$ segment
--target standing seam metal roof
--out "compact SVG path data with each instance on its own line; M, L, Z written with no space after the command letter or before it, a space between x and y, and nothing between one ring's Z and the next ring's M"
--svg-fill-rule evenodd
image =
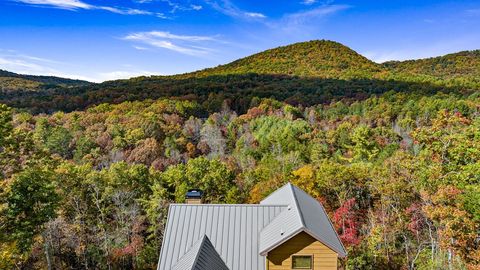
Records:
M177 204L172 204L169 208L168 218L158 266L159 270L170 270L191 248L194 244L206 235L210 240L220 256L230 270L265 269L265 258L259 254L259 232L287 207L283 205L215 205L203 204L199 205Z

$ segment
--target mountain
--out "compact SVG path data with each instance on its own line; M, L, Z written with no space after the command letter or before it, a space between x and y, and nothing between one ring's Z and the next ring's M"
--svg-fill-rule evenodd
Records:
M437 57L416 60L398 61L390 61L383 64L386 68L393 72L430 76L443 79L460 78L480 78L480 50L473 51L464 51Z
M325 40L316 40L312 41L297 43L268 50L240 59L228 64L187 74L187 76L202 76L257 73L258 74L278 74L307 77L334 78L338 79L347 78L372 77L385 70L383 66L373 62L349 48L339 43Z
M470 89L477 89L480 84L480 50L476 50L474 51L464 51L443 56L415 60L399 61L392 61L384 63L383 66L387 69L399 79L411 78L415 78L416 80L440 82L442 84L448 86L459 86Z
M79 80L69 79L51 76L44 76L24 75L11 72L3 70L0 70L0 91L16 91L20 90L27 91L39 91L52 88L59 87L66 88L71 87L86 86L91 84L90 82Z
M9 87L0 86L0 103L5 103L13 107L24 108L34 112L53 112L57 110L68 111L83 109L97 104L163 98L194 100L205 104L210 111L216 111L226 99L234 109L241 113L248 109L255 98L272 98L294 104L312 105L322 103L329 103L336 100L362 100L374 94L380 94L390 91L415 93L421 95L429 95L442 92L467 94L480 89L479 68L480 57L479 51L463 52L434 58L397 62L375 63L340 43L324 40L314 40L271 49L238 60L228 64L189 73L167 76L145 76L123 80L109 81L99 84L91 84L86 82L50 77L29 76L6 73ZM17 91L7 91L11 87Z

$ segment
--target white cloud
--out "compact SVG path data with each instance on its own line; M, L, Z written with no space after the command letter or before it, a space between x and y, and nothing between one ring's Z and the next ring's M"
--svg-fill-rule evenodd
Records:
M64 69L68 64L54 60L23 54L13 50L8 50L0 49L0 68L15 73L32 75L55 76L65 78L76 79L94 82L102 82L108 80L123 79L127 79L132 77L156 75L160 75L160 73L142 70L130 65L122 65L121 70L95 73L87 75L79 75L58 70L60 69Z
M115 7L107 6L102 6L92 5L82 1L78 0L13 0L19 2L26 4L40 6L47 6L53 8L72 10L77 10L81 9L90 10L103 10L118 14L125 15L154 15L158 17L163 18L163 13L157 13L145 10L126 8Z
M211 52L212 50L208 48L198 45L199 43L212 42L222 42L211 36L183 35L179 35L164 31L151 31L149 32L142 32L132 33L124 37L123 39L138 42L152 47L161 48L184 54L189 55L196 56L200 56L205 55ZM145 47L140 47L143 49Z
M0 68L8 71L23 74L35 75L54 76L75 79L85 80L90 81L94 81L94 79L87 77L79 75L69 74L62 72L54 68L53 65L60 65L64 63L53 60L22 54L17 53L16 51L8 50L4 50L0 49Z
M75 9L91 9L95 7L91 5L78 0L16 0L17 2L21 2L26 4L37 5L45 5L58 8L74 10Z
M98 9L109 11L113 13L115 13L125 15L152 15L153 13L148 11L136 9L123 9L112 7L98 7Z
M274 33L291 36L295 36L297 38L301 36L304 39L311 38L315 38L319 37L311 33L317 33L320 28L321 20L327 17L348 9L352 7L348 5L322 5L320 6L300 11L294 13L284 14L281 18L272 20L264 20L265 25L269 27L269 32Z
M100 82L112 80L123 79L128 79L133 77L146 76L156 75L160 75L160 74L152 72L146 71L127 71L121 70L123 71L113 71L109 72L101 73L93 80L96 82Z
M169 39L177 40L194 41L212 41L216 39L210 36L199 36L185 35L181 35L171 34L170 32L162 31L152 31L147 33L143 32L138 34L147 34L154 37Z
M264 19L268 17L262 13L246 11L239 8L235 5L229 0L206 0L206 3L212 7L212 8L221 13L228 16L236 18L245 19Z
M144 47L135 45L132 47L138 50L145 51L149 50L149 48Z
M22 73L27 73L29 74L33 72L39 73L44 72L50 72L55 70L49 67L53 64L61 64L61 62L56 61L39 57L22 54L14 50L6 50L0 49L0 69L3 69L15 72Z
M466 10L466 13L469 15L480 15L480 8L478 9L470 9Z
M312 9L295 13L285 15L283 19L284 23L291 25L302 24L311 19L316 18L325 17L323 16L331 15L336 13L350 8L352 6L346 5L325 5L327 6L322 6Z
M377 63L381 63L392 60L406 60L413 56L412 55L410 51L406 50L399 50L397 51L369 51L362 53L362 55L371 60Z
M44 67L34 63L26 61L23 59L18 59L0 56L0 65L1 69L18 72L23 73L27 72L28 71L41 71L45 70Z
M317 0L305 0L301 2L302 4L307 5L311 5L317 2Z
M163 13L159 13L161 12L157 13L156 12L156 16L159 18L164 19L168 19L170 18Z
M162 2L166 3L170 8L170 13L174 13L178 10L182 10L187 9L184 6L177 2L170 0L159 0Z
M251 18L266 18L266 16L265 15L261 13L251 12L245 12L244 15Z
M199 5L192 5L194 4L190 5L190 7L194 10L198 10L196 11L201 10L203 9L203 6Z
M414 46L408 46L397 48L392 48L392 46L385 45L376 50L361 52L365 57L375 62L380 63L393 60L397 60L401 61L405 60L426 58L439 56L464 50L473 50L478 49L477 44L479 44L480 40L476 35L469 35L467 36L458 36L454 39L446 40L439 40L433 41L429 40L428 44L418 44Z
M168 5L170 9L169 13L174 13L177 11L188 11L193 10L197 11L201 10L204 6L193 4L189 4L190 1L170 0L132 0L135 2L141 4L148 4L153 2L158 1L162 2Z
M179 46L169 41L160 40L156 40L151 42L151 45L161 48L169 49L170 50L185 54L194 56L199 55L205 54L207 52L203 50Z

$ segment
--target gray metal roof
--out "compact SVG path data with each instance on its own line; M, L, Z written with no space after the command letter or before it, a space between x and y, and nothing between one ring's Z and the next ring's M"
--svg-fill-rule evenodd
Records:
M168 218L158 266L159 270L169 270L191 249L194 244L206 235L222 259L230 270L256 269L261 270L265 269L265 258L259 253L259 232L287 207L280 205L221 205L204 204L200 205L172 204L169 208Z
M270 251L291 238L300 232L304 231L336 252L341 257L346 257L346 251L338 236L323 207L320 203L305 192L297 187L289 183L273 193L261 202L260 205L275 205L281 203L288 203L287 210L284 211L260 232L260 251L262 255L266 255Z
M300 232L304 231L336 252L341 257L346 257L346 252L323 207L319 202L300 189L289 183L265 198L260 204L253 205L202 204L198 205L180 204L170 204L168 218L158 265L158 270L183 269L189 269L190 263L196 260L191 258L197 256L202 252L209 254L217 253L230 270L265 269L265 255ZM204 240L205 236L211 241L212 249ZM188 268L173 268L183 266ZM208 267L199 269L213 269ZM202 245L206 245L202 250Z
M198 241L197 241L189 251L183 256L180 259L172 268L174 270L201 270L205 269L216 270L229 270L220 256L206 235Z

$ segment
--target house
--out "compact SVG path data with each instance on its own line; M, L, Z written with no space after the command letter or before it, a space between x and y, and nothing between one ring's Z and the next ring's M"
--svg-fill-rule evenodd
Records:
M194 202L189 204L172 204L169 208L168 218L158 265L158 270L193 270L246 270L309 269L319 270L330 269L337 269L337 257L346 258L346 252L323 207L320 203L298 187L288 183L267 197L258 204L201 204L199 199L190 198ZM190 195L201 196L201 192L193 191Z

